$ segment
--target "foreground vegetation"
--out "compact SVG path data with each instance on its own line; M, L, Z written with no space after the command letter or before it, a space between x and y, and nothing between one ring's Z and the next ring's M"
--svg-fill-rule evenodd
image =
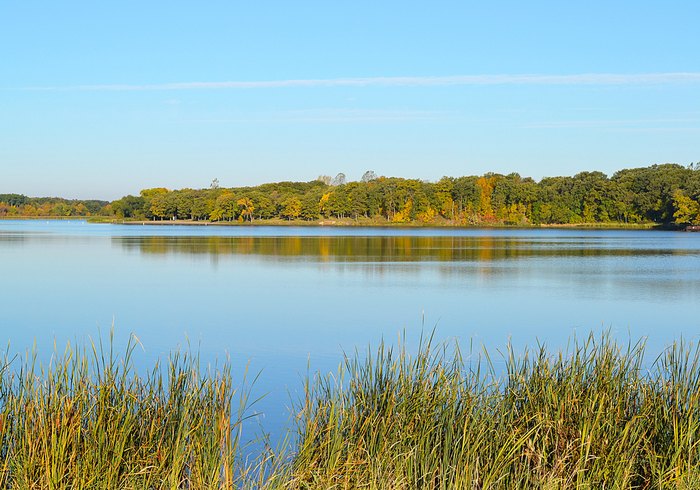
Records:
M695 488L700 484L700 448L697 441L700 428L700 350L682 343L671 346L646 370L643 343L620 346L605 336L572 343L568 351L550 354L544 346L521 357L509 349L503 370L492 365L486 352L482 361L462 358L458 351L424 345L418 356L411 357L404 351L381 346L368 360L350 359L336 378L319 379L309 387L299 447L293 463L295 480L313 488Z
M254 461L243 460L240 431L247 401L245 392L234 391L229 365L203 372L196 357L177 353L142 377L132 368L133 342L120 358L98 345L87 350L70 349L42 368L34 357L6 362L0 378L0 487L50 489L73 488L265 488L274 489L383 488L391 489L516 488L697 488L700 483L700 349L682 342L670 346L655 360L645 359L643 342L621 345L604 335L571 342L567 350L551 353L543 346L519 355L509 348L502 361L493 362L486 351L463 356L456 346L423 341L417 353L410 354L403 344L393 348L383 345L365 355L350 355L333 376L319 376L306 382L304 398L298 406L295 445L276 455L266 452Z
M21 360L5 358L0 380L0 488L23 489L90 489L231 488L246 480L248 468L236 460L240 453L239 432L242 415L232 403L235 396L245 404L246 393L236 393L227 364L217 370L202 372L197 357L179 353L173 354L165 365L158 365L144 375L138 375L132 362L135 344L131 342L122 356L116 357L110 347L105 348L100 344L81 350L69 347L44 367L31 354Z
M547 177L538 182L515 173L504 175L489 173L482 176L445 177L434 183L413 179L378 177L369 170L359 182L347 182L341 173L333 179L325 175L312 182L280 182L251 187L220 188L216 179L208 189L169 190L165 188L143 189L138 196L126 196L110 203L95 201L72 201L31 198L14 194L0 194L0 217L35 216L95 216L123 220L186 220L191 222L248 223L263 221L269 224L315 222L322 220L327 224L467 226L514 226L595 224L609 226L648 224L684 226L700 224L700 165L663 164L642 168L620 170L610 177L600 172L582 172L572 177Z

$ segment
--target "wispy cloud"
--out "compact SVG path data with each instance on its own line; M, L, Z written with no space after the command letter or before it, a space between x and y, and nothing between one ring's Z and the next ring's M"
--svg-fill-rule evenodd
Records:
M456 117L454 112L446 111L395 110L341 109L321 109L317 110L299 110L264 112L251 115L216 118L191 119L180 122L195 123L258 123L279 122L283 123L292 122L309 122L314 123L318 122L337 123L372 122L403 122L447 120Z
M411 87L456 86L521 85L632 85L655 84L700 83L700 72L670 72L663 73L623 74L601 73L558 75L534 74L472 75L449 76L377 77L269 80L259 81L200 81L152 84L101 84L62 86L44 86L22 87L21 90L54 91L160 91L250 89L301 88L342 87Z
M668 130L687 129L695 129L700 121L698 117L687 117L683 118L665 118L643 119L622 119L612 120L608 119L594 120L570 120L539 122L528 124L522 127L529 129L566 129L570 128L574 129L587 128L605 128L638 130L645 130L649 129L649 125L654 125L658 126L656 129L663 127ZM689 128L687 124L696 125Z

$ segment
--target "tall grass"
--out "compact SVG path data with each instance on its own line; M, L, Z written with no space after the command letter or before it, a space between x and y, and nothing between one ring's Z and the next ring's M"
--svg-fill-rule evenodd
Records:
M0 377L0 488L27 489L86 489L235 488L247 479L250 467L240 460L240 428L248 392L237 392L233 384L230 366L225 364L216 369L201 371L199 359L191 354L176 352L163 364L159 363L144 375L139 375L134 368L133 359L136 342L132 337L123 354L118 356L112 351L113 341L106 347L99 342L82 349L67 347L63 353L55 355L48 365L42 365L31 353L23 359L5 359ZM234 405L234 396L241 405Z
M195 355L176 352L144 374L134 369L135 340L119 356L99 342L82 349L68 348L44 366L31 354L21 359L5 358L0 376L0 489L330 489L669 488L700 488L700 349L683 341L672 345L656 359L646 359L644 342L619 344L605 334L572 341L563 351L551 352L543 346L517 354L510 348L494 363L488 352L471 349L465 357L457 346L425 339L414 354L401 342L396 346L381 344L367 354L349 355L333 375L306 378L305 394L296 411L296 437L292 446L282 453L265 452L251 462L242 457L241 425L249 403L247 392L234 387L229 363L204 371Z
M552 354L543 346L517 356L509 347L504 357L504 366L494 364L486 351L465 360L458 347L424 341L416 355L410 355L403 344L393 348L382 344L366 359L357 354L347 359L334 376L318 377L307 386L299 423L299 443L288 488L466 489L516 488L700 488L700 350L683 342L674 344L655 360L645 360L643 342L620 345L606 335L571 342L566 350Z

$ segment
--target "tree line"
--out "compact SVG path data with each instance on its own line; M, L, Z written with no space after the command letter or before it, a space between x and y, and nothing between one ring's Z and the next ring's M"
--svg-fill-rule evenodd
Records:
M573 176L547 177L539 181L513 173L506 175L490 173L479 176L445 177L436 182L380 176L369 170L358 182L347 182L343 173L333 178L322 176L311 182L279 182L250 187L222 188L216 179L209 188L171 190L164 188L143 189L138 196L129 195L109 203L98 201L71 201L0 194L0 215L18 215L44 212L49 208L57 215L82 216L96 214L122 219L147 220L182 220L224 222L252 222L257 220L356 221L363 223L389 223L451 225L517 225L607 223L649 223L685 225L700 225L700 163L687 166L668 164L621 170L609 177L600 171L582 172Z
M106 212L120 218L198 220L251 222L255 220L372 220L378 222L471 225L505 224L512 225L544 224L619 223L700 224L700 165L661 164L648 167L620 170L610 177L601 172L582 172L572 177L548 177L538 181L513 173L506 175L491 173L480 176L444 177L437 182L391 177L379 177L368 171L360 182L346 182L342 173L334 179L324 176L312 182L280 182L251 187L192 189L170 190L163 188L145 189L137 196L127 196L111 203Z
M97 200L72 200L55 197L30 197L20 194L0 194L0 218L25 217L86 217L105 214L108 210L109 201Z

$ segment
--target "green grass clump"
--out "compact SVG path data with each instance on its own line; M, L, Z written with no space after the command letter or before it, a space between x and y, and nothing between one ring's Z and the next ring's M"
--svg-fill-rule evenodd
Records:
M417 354L411 356L402 344L397 349L382 344L365 361L358 355L347 359L335 376L319 377L308 383L299 422L299 442L287 488L456 489L525 488L700 488L700 351L682 342L669 347L658 359L646 362L643 342L621 346L605 335L571 342L567 350L551 355L544 346L517 357L510 347L504 358L505 367L496 369L486 352L464 359L457 346L423 344Z
M306 379L305 394L296 411L296 436L287 450L276 453L267 450L249 462L242 457L241 426L248 404L247 392L235 389L229 364L202 371L198 357L177 352L142 376L133 367L134 340L119 357L99 343L79 351L70 347L44 367L31 354L23 359L6 359L0 375L0 488L21 489L337 489L600 489L700 489L700 348L681 342L672 345L656 359L646 359L644 342L621 345L605 334L573 341L562 351L552 353L543 346L517 354L509 347L500 363L492 362L486 350L464 357L457 346L423 341L415 354L401 341L396 348L382 344L367 355L349 355L335 374Z
M158 364L142 377L133 369L132 358L136 342L132 339L121 357L114 356L111 345L106 349L99 343L81 351L69 347L44 367L31 355L19 360L6 359L0 378L0 488L25 489L190 489L235 488L247 479L250 468L240 460L239 428L243 415L233 404L236 393L228 363L215 370L203 372L195 355L179 353L172 354L164 365ZM242 410L246 401L246 393L239 393Z

